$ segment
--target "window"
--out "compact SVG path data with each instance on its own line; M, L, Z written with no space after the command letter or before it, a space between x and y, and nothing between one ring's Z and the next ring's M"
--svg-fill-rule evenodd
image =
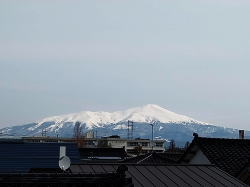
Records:
M138 146L138 142L127 142L127 146Z
M155 145L157 147L163 147L163 143L161 142L156 142Z
M141 144L140 142L141 146L146 147L148 147L149 143L147 142L141 142Z

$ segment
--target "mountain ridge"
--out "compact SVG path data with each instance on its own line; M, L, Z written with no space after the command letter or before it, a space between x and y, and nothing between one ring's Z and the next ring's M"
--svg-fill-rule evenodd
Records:
M102 124L119 123L128 121L143 122L149 123L157 121L164 123L177 122L196 122L202 124L207 124L209 123L202 122L189 117L172 112L166 109L154 104L148 104L141 107L136 107L121 111L109 112L99 111L95 112L89 111L83 111L78 113L74 113L49 117L48 117L36 122L39 124L50 121L54 121L58 124L65 122L79 122L86 123L91 130L91 124L94 125Z
M77 113L53 116L31 123L17 126L7 127L0 130L4 134L10 134L16 136L40 136L45 129L48 137L49 136L72 137L74 131L75 123L80 122L83 134L91 130L98 132L98 137L114 135L118 135L124 138L127 138L127 124L129 120L134 122L134 133L133 131L134 138L151 138L151 128L150 124L154 122L154 137L160 138L168 140L174 139L177 143L177 145L183 145L187 141L191 141L193 132L197 133L201 136L206 137L229 138L238 138L238 131L237 129L222 127L199 121L184 115L177 114L157 105L149 104L141 107L137 107L122 111L110 112L98 112L84 111ZM247 130L246 135L247 137L249 133Z

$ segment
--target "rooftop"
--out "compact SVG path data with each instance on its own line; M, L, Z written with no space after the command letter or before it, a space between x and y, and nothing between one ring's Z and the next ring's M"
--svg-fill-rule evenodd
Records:
M116 162L117 160L121 160L127 157L127 154L124 148L79 148L80 155L82 163L83 162Z
M183 161L186 161L191 158L195 151L199 148L212 164L216 165L216 166L234 176L237 176L245 166L249 163L250 155L250 140L248 139L233 139L213 138L195 137L193 141L182 158Z
M178 156L180 155L177 155L178 158L176 158L170 153L160 153L152 152L150 153L149 153L126 159L123 161L120 162L124 163L128 163L145 164L163 164L161 163L168 164L176 164L178 159L179 158Z
M126 173L126 178L132 178L132 181L135 187L148 186L195 186L248 186L221 170L211 165L158 165L160 164L154 165L155 164L147 165L142 165L126 164L128 170ZM70 168L71 173L79 174L84 173L99 173L112 172L116 171L120 164L85 164L83 165L72 165Z

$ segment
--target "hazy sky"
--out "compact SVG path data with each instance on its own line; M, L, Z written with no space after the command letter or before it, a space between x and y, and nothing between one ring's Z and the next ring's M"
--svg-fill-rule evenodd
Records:
M246 0L91 0L87 1L41 0L0 0L0 127L31 122L49 116L86 110L100 110L113 111L146 104L156 104L178 113L190 116L198 120L230 127L250 129L250 1Z

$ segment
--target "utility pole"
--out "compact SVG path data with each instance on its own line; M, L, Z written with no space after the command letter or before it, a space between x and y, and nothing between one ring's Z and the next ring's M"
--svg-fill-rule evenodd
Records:
M154 145L153 139L154 141L154 131L153 127L154 129L154 124L152 123L148 125L151 125L152 129L152 134L151 141L152 151L153 153L153 145L154 147L153 143Z
M80 122L76 122L74 128L74 130L73 134L74 138L78 141L81 137L82 133L82 129L81 124Z
M152 134L151 141L152 151L153 153L154 141L154 125L158 124L157 123L157 121L153 121L155 122L149 124L152 128Z
M127 134L128 138L129 139L133 139L134 123L133 121L129 121L128 119L128 136Z

